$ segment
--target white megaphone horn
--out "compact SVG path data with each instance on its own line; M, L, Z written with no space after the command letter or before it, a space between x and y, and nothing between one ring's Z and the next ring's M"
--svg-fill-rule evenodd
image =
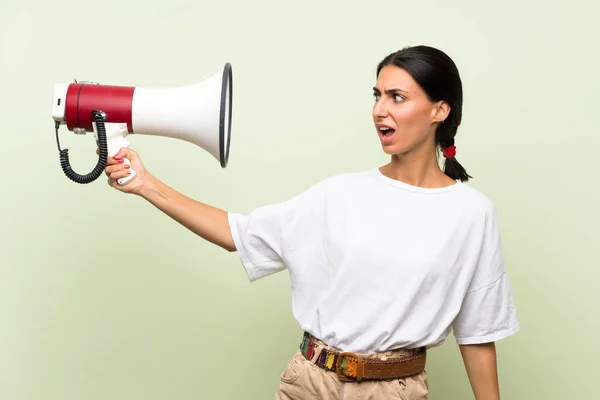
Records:
M85 184L96 180L103 172L106 165L106 156L112 156L118 152L120 148L129 146L129 141L125 137L131 134L153 135L180 139L194 144L204 149L219 161L222 168L227 166L229 155L232 113L232 68L230 63L226 63L222 71L199 83L188 86L160 88L142 88L138 87L105 85L89 82L79 82L55 85L52 116L55 122L56 137L62 169L67 177L75 182ZM66 125L67 129L77 134L84 134L94 132L99 150L99 157L97 165L90 173L83 175L76 173L69 164L68 149L61 149L58 137L59 125ZM133 170L129 176L118 181L123 186L137 175Z

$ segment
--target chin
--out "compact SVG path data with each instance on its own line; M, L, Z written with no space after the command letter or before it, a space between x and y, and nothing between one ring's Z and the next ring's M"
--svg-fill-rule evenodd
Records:
M383 146L382 150L383 150L384 153L388 155L391 155L398 154L394 151L388 146Z
M407 152L409 150L399 145L382 144L382 148L383 152L388 155L400 155Z

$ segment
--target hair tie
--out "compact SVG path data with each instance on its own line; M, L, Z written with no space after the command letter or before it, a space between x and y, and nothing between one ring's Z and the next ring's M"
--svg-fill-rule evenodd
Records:
M443 148L442 149L445 158L451 158L455 156L456 154L456 146L455 145Z

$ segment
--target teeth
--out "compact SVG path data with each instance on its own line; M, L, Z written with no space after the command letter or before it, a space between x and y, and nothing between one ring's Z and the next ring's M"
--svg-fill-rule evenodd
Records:
M389 129L391 128L384 127L379 128L383 131L391 130Z

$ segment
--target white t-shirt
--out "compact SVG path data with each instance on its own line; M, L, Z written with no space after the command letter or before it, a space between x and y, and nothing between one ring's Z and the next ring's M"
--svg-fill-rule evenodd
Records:
M249 214L229 213L229 224L240 259L251 282L287 268L291 279L293 314L302 328L338 350L368 353L396 348L433 347L442 344L453 328L457 344L472 344L499 340L515 333L519 327L503 256L495 207L487 197L462 182L443 188L420 188L389 178L376 169L340 174L324 180L287 201L258 208Z

